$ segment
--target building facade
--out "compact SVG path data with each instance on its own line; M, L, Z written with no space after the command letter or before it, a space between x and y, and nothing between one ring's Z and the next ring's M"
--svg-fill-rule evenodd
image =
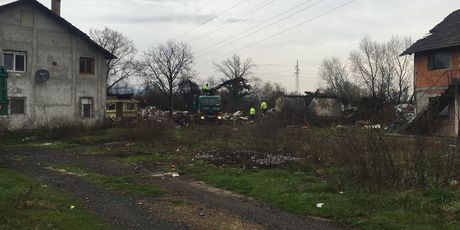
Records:
M60 0L52 0L52 11L35 0L21 0L0 6L0 66L5 66L8 72L7 87L8 103L7 108L2 110L0 117L7 118L11 129L28 129L52 125L57 121L77 121L87 125L93 125L103 121L105 116L106 96L106 78L107 60L117 57L98 45L85 34L60 16Z
M406 50L403 55L414 54L415 69L414 78L414 94L417 116L410 128L417 130L421 130L428 134L447 136L459 136L459 92L458 92L460 76L460 33L459 29L460 21L460 9L449 15L440 23L433 28L427 36L419 40Z
M139 105L140 101L133 98L134 94L109 94L107 97L106 112L106 116L112 120L134 119L139 117Z

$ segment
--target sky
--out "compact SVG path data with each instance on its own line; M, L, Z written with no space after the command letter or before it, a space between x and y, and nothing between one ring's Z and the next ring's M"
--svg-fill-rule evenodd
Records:
M450 13L460 8L460 0L426 0L422 1L404 0L237 0L230 1L218 0L62 0L61 16L86 33L92 28L101 29L107 27L120 31L135 42L140 55L149 47L171 40L183 41L190 45L195 56L194 68L202 80L211 77L221 78L213 64L224 60L235 54L239 55L243 58L250 58L256 66L253 70L253 76L265 81L277 82L283 85L290 91L295 91L295 65L299 60L300 72L300 91L313 91L323 84L318 74L318 69L323 59L330 57L338 57L346 62L351 50L355 50L361 40L368 36L377 41L387 41L394 35L408 36L415 40L422 38L432 28ZM49 8L52 0L38 0ZM11 0L0 0L0 4L12 2Z

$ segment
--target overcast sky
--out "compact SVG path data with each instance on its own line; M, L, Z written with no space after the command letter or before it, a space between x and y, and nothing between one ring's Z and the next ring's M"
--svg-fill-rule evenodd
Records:
M300 86L301 90L313 90L320 86L321 82L318 76L318 67L325 57L337 56L346 60L350 51L354 49L363 37L368 36L379 41L388 40L392 35L409 36L416 40L428 33L428 31L454 10L460 9L460 0L426 0L422 1L404 0L310 0L226 0L66 0L62 0L62 16L83 31L88 32L90 28L103 28L107 26L123 33L134 40L140 52L152 45L175 39L187 42L191 45L196 57L195 69L199 72L201 78L218 75L213 66L213 62L220 61L236 53L245 58L251 58L257 67L254 71L254 76L267 81L279 82L291 90L295 89L294 67L299 59L301 73ZM52 0L38 0L49 7ZM0 0L0 4L12 2L11 0Z

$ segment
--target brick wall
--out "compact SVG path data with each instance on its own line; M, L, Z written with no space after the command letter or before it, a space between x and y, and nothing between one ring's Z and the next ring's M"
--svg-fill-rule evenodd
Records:
M428 57L429 53L427 52L425 53L417 53L415 56L415 64L416 78L415 76L416 84L416 88L420 88L441 87L447 87L449 83L449 74L442 76L447 70L428 70ZM451 49L452 59L451 68L454 70L458 70L460 67L460 48Z

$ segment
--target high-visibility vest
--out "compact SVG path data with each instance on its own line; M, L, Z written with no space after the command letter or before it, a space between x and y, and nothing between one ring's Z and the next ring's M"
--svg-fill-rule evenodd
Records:
M266 102L262 102L261 105L261 109L264 110L268 109L268 106Z
M256 109L255 108L251 108L250 111L250 115L256 115Z
M207 83L205 86L204 85L202 90L205 92L209 91L209 87Z

